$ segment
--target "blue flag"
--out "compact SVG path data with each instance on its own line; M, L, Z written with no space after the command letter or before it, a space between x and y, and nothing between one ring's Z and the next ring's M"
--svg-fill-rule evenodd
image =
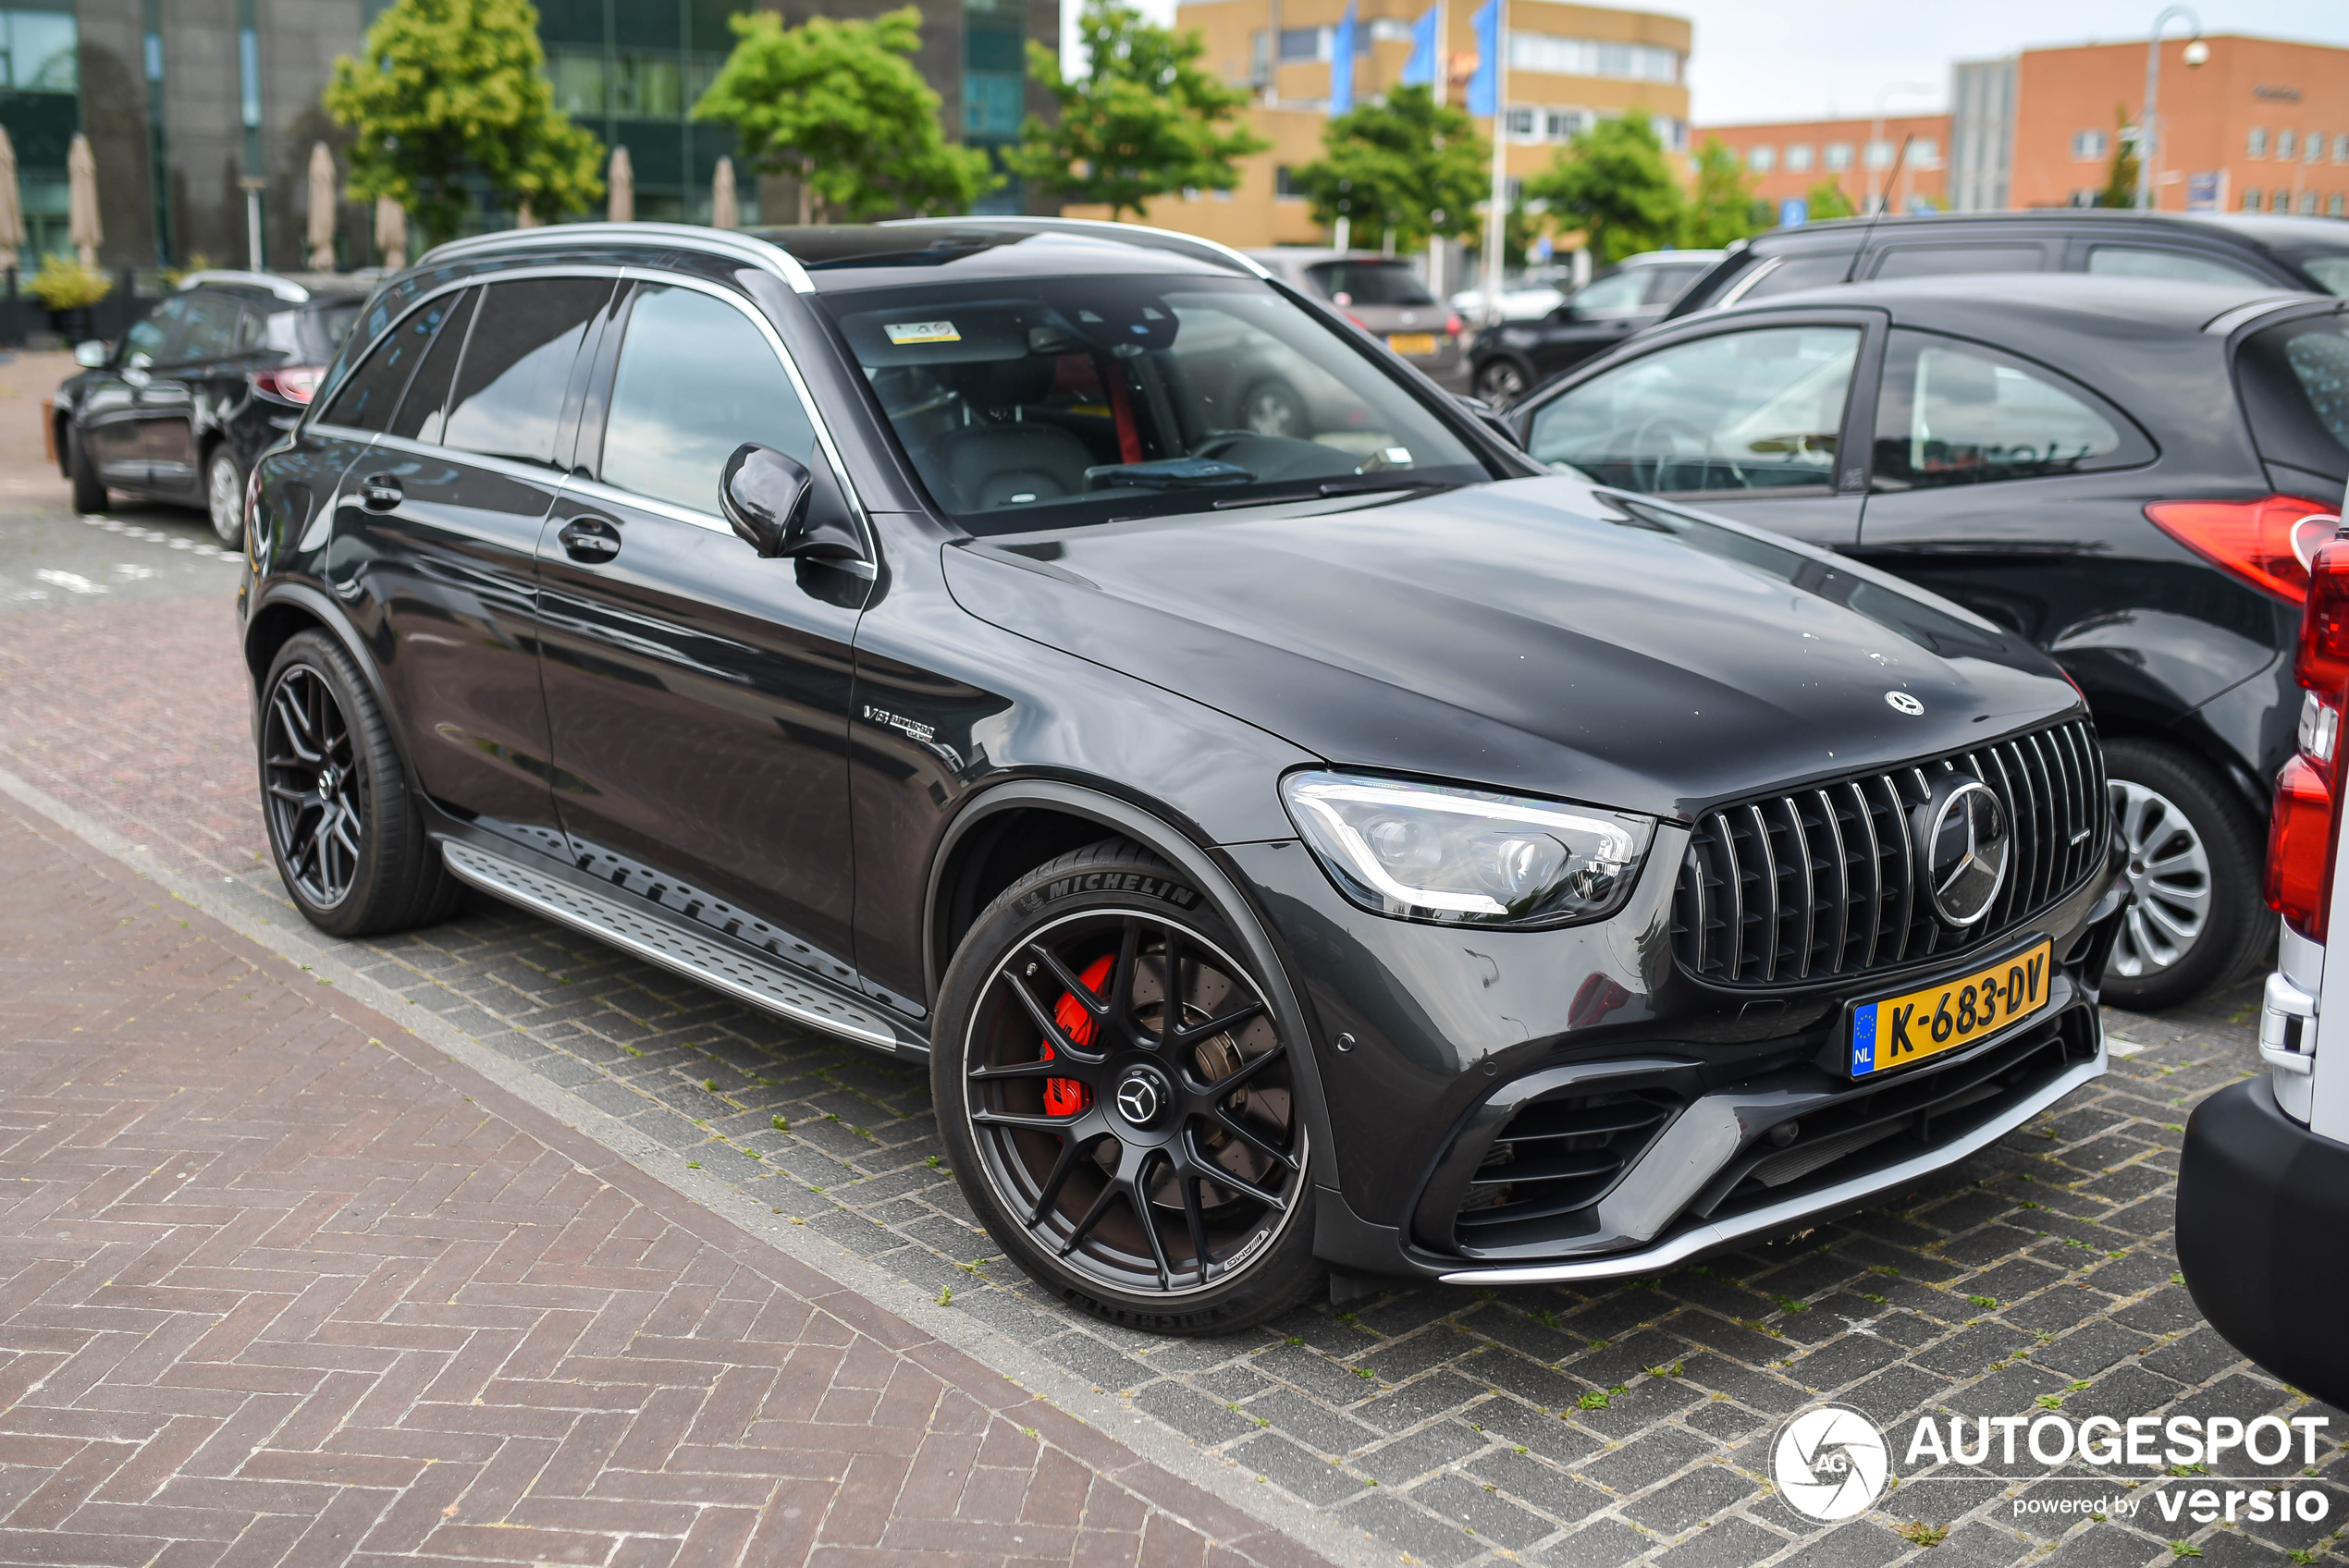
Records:
M1328 113L1333 116L1348 113L1354 105L1355 54L1357 18L1355 0L1349 0L1343 18L1334 30L1330 73Z
M1471 116L1493 116L1498 114L1499 34L1500 7L1504 0L1486 0L1486 4L1472 15L1472 28L1479 53L1477 66L1468 83L1466 109Z
M1401 71L1399 85L1434 86L1442 67L1438 25L1442 13L1440 6L1432 6L1412 27L1412 52Z

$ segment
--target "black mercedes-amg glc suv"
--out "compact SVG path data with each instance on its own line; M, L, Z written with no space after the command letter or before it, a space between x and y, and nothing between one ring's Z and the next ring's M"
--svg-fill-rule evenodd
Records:
M1027 219L734 233L641 225L547 228L447 245L377 292L299 428L255 468L241 610L267 827L285 883L314 924L348 936L432 921L470 884L802 1024L929 1065L949 1163L989 1231L1021 1266L1083 1309L1159 1331L1214 1331L1291 1305L1325 1272L1499 1284L1642 1273L1793 1229L1962 1159L2103 1070L2095 997L2120 907L2100 753L2077 692L2023 639L1865 567L1734 523L1545 472L1344 318L1217 246L1139 228ZM1313 396L1310 427L1267 436L1240 417L1245 374L1269 362Z

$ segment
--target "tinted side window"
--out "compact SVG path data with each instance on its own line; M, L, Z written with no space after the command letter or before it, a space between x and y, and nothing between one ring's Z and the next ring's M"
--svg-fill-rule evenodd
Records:
M1791 256L1765 275L1739 297L1740 301L1749 301L1809 288L1837 285L1845 282L1854 258L1850 252Z
M456 300L429 350L419 366L387 429L387 434L427 443L439 442L449 395L482 290L471 288Z
M233 352L241 310L237 301L221 296L198 293L182 297L183 309L166 340L161 358L163 362L185 362L222 357Z
M2037 244L1902 247L1887 250L1871 276L1880 279L2000 273L2035 273L2043 269L2044 250Z
M1882 491L1965 484L2121 467L2149 460L2153 451L2124 418L2093 394L2047 371L1983 347L1921 333L1895 330L1890 338L1876 421L1874 488Z
M2293 465L2340 483L2349 476L2349 321L2336 314L2287 322L2250 336L2238 351L2237 369L2255 440L2268 460Z
M1322 296L1334 300L1342 293L1354 304L1370 305L1422 306L1435 303L1408 265L1400 263L1351 262L1317 264L1307 269L1309 276Z
M588 324L614 287L609 279L543 279L498 284L489 287L459 371L441 443L462 450L550 466L571 373Z
M1533 415L1527 446L1537 460L1578 469L1606 484L1648 492L1757 490L1832 485L1836 475L1836 453L1862 332L1855 326L1770 327L1722 334L1665 349L1605 373L1551 400Z
M2100 244L2090 249L2086 269L2091 274L2228 284L2265 285L2269 281L2248 269L2209 257L2167 249Z
M1574 295L1572 302L1577 314L1587 317L1605 317L1624 314L1639 310L1647 283L1639 271L1630 270L1594 280Z
M736 307L698 291L670 286L650 286L633 301L612 386L599 470L604 483L705 512L717 513L720 472L727 459L744 442L756 442L807 462L815 447L813 426L788 376L765 338Z
M440 327L464 296L454 294L438 299L414 311L382 339L362 363L349 374L322 422L353 428L381 432L388 428L404 389Z
M1656 266L1648 269L1648 281L1643 301L1650 306L1666 306L1672 303L1708 269L1704 267Z

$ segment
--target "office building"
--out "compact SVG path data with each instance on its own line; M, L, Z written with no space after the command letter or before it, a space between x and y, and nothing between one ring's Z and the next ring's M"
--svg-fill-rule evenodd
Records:
M1789 200L1804 200L1823 183L1837 187L1856 211L1872 211L1878 201L1893 213L1939 210L1947 205L1948 150L1951 141L1951 117L1945 114L1704 126L1694 133L1697 148L1716 138L1739 159L1757 197L1777 209Z

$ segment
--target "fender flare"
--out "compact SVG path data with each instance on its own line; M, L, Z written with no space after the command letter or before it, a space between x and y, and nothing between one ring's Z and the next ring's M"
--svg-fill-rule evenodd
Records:
M1046 779L1027 778L1003 782L979 793L954 816L934 854L926 888L923 930L926 970L936 969L933 925L938 913L941 875L961 838L986 818L1010 809L1043 807L1086 817L1160 855L1197 885L1264 978L1285 1036L1300 1043L1296 1081L1310 1140L1318 1152L1313 1181L1325 1203L1335 1195L1335 1145L1321 1070L1320 1031L1315 1016L1292 979L1288 963L1251 901L1203 848L1162 818L1114 796L1089 788ZM941 974L926 975L934 1006ZM947 1042L932 1038L932 1054L947 1048Z
M375 657L340 604L323 591L301 582L281 581L261 589L246 613L240 644L251 684L251 696L257 720L261 681L266 677L265 668L255 669L250 644L253 628L265 611L280 604L299 608L322 624L351 657L367 685L370 696L386 720L386 727L413 797L430 805L409 752L406 738Z

